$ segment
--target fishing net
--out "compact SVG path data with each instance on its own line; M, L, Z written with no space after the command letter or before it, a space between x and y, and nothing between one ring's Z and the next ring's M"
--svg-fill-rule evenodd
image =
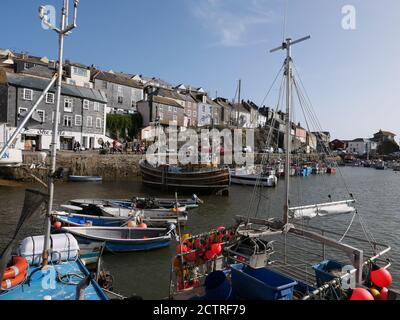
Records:
M40 208L43 203L47 201L48 195L39 191L29 189L25 191L25 196L23 208L18 222L14 233L12 237L1 254L0 267L0 283L1 283L5 269L10 259L14 243L17 238L20 231L26 221Z

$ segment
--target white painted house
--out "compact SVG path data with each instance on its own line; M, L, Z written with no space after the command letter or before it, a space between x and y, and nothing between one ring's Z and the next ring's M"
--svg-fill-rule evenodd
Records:
M348 145L347 152L353 154L364 155L368 153L372 153L376 151L377 147L377 143L368 139L360 138L354 140L349 142Z

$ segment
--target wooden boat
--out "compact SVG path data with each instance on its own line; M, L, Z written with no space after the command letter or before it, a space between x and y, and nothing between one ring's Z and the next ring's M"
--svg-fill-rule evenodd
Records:
M98 176L69 176L69 181L72 182L102 182L102 177Z
M172 229L164 228L149 228L145 229L141 228L115 227L63 227L62 231L72 234L78 241L91 246L94 250L100 246L104 245L105 250L113 252L124 252L145 251L157 249L169 246L172 238Z
M181 167L166 166L154 167L143 159L139 164L144 184L149 186L162 188L164 189L185 192L189 192L214 193L229 188L230 182L230 173L228 168L201 168L197 170L193 170Z

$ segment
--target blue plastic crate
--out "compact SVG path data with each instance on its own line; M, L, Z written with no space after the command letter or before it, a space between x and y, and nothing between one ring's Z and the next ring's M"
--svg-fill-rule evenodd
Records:
M341 269L346 265L344 264L334 260L325 260L320 263L313 266L314 272L315 270L316 279L318 287L322 286L322 285L335 279L336 277L330 273L329 272L330 270Z
M232 271L231 273L232 287L235 298L249 300L291 300L293 297L294 288L298 283L294 280L285 276L266 268L255 269L241 264L236 264L231 266Z

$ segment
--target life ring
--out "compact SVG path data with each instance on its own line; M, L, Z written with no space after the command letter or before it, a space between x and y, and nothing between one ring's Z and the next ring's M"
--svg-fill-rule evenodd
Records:
M14 278L5 280L1 283L1 289L4 290L8 290L24 282L26 278L27 274L26 270L21 273L19 274Z
M13 257L13 265L5 270L5 271L3 275L3 280L7 280L10 279L15 278L20 274L27 271L28 267L28 263L26 259L25 258L20 256L15 256L17 257Z

